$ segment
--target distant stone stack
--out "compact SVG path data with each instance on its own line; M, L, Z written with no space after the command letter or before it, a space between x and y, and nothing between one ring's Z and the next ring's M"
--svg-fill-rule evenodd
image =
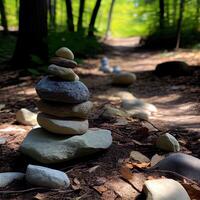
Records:
M78 75L71 69L77 67L77 63L73 60L74 58L73 52L64 46L56 51L56 57L54 57L50 60L51 64L48 68L49 75L41 79L36 86L36 92L41 99L37 104L38 108L41 112L37 115L37 120L41 128L32 129L21 145L21 152L43 163L57 163L93 153L107 148L112 144L112 137L110 131L102 129L89 129L88 116L93 106L92 102L88 101L90 96L88 88L80 81Z

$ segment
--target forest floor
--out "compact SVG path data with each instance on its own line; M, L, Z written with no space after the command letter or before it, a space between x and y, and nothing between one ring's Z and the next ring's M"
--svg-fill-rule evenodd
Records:
M106 128L112 131L113 139L113 144L108 151L87 158L58 165L50 166L50 167L62 170L68 174L71 180L72 186L66 190L52 190L37 188L31 188L31 186L25 183L15 183L7 188L0 189L0 199L15 199L19 200L26 199L36 199L40 200L47 199L103 199L107 200L116 199L128 199L128 195L137 196L138 192L141 192L141 188L145 179L160 177L171 177L171 175L157 172L151 174L143 173L142 167L146 167L145 163L141 166L130 161L129 155L132 150L138 151L150 158L156 154L163 155L167 153L157 149L154 144L155 140L158 135L167 131L176 137L182 146L180 151L200 158L200 71L196 71L193 76L175 78L169 77L159 78L153 75L152 71L158 63L171 60L181 60L185 61L191 65L200 65L200 52L191 50L181 50L176 52L158 51L147 51L135 49L133 46L137 43L137 39L121 40L115 40L113 39L106 42L104 46L105 54L109 59L111 66L120 65L123 70L134 72L137 77L137 81L131 86L122 88L112 86L110 76L102 73L98 69L100 59L86 59L82 65L76 71L80 76L81 80L87 85L91 93L91 99L94 103L94 109L89 118L90 127ZM15 118L15 114L18 109L24 107L36 112L38 111L36 107L35 103L38 98L34 89L34 85L41 77L34 78L29 76L21 76L20 71L2 71L0 75L0 136L7 138L7 143L0 146L0 172L15 171L20 171L24 172L28 163L32 162L19 153L18 148L31 127L17 124ZM114 98L113 95L116 91L129 91L135 96L155 105L158 109L157 113L150 117L150 123L141 121L136 119L126 119L129 123L125 125L117 123L115 120L103 120L100 115L102 109L105 104L111 104L119 108L120 102L119 98ZM181 182L187 190L190 195L191 199L198 199L200 194L200 188L189 180L183 180L176 176L173 178ZM132 176L133 171L137 174L137 178L130 183L128 176ZM142 195L137 199L145 199Z

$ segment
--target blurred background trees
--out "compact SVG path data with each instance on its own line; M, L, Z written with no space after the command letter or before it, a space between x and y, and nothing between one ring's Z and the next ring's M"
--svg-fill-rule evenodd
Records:
M75 53L79 57L89 56L94 55L99 52L100 48L98 38L111 36L112 37L126 37L141 36L141 45L152 48L163 48L198 47L199 43L200 0L89 0L41 0L42 6L37 5L21 10L23 0L0 0L0 6L1 32L8 35L6 38L0 37L1 47L5 46L13 50L15 60L23 57L25 62L29 55L20 55L17 53L25 51L22 49L30 49L24 54L39 54L40 59L45 60L47 56L47 44L48 42L50 56L59 46L69 46ZM16 32L18 39L16 43ZM32 4L30 0L28 4Z

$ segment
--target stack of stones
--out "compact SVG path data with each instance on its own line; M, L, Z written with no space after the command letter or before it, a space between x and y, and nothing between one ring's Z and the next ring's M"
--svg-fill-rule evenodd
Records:
M74 58L73 52L64 46L56 51L56 56L50 60L52 64L47 68L50 75L46 76L39 81L36 86L36 91L41 99L37 104L38 108L41 111L37 117L38 124L42 127L31 130L21 145L21 152L40 162L51 164L73 159L82 156L90 154L100 150L107 149L112 143L112 139L111 132L108 130L94 128L89 130L88 115L92 108L92 102L88 101L90 95L87 87L80 81L78 75L71 69L77 66L77 63L73 60Z

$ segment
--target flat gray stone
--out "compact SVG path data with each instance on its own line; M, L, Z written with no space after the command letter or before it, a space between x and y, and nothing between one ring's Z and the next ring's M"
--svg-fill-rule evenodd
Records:
M16 172L3 172L5 173L0 173L0 187L5 187L12 183L13 181L18 180L23 180L25 174L24 173Z
M70 181L68 177L64 172L57 170L52 169L45 167L33 165L28 165L26 172L26 176L25 177L27 182L28 182L33 185L45 187L52 188L65 188L69 187L70 183Z
M49 115L43 113L39 113L37 118L39 125L48 131L56 134L69 135L79 135L83 134L88 130L89 126L88 120L72 119L64 119L59 118Z
M77 63L75 61L67 59L60 57L53 57L50 59L50 63L53 64L63 67L68 68L73 68L77 67Z
M168 133L166 133L158 137L156 144L156 146L160 149L170 152L176 152L180 151L180 147L179 143L174 136Z
M89 129L85 134L78 136L74 136L70 137L66 136L62 136L50 133L41 128L35 128L37 129L32 129L24 140L20 148L21 152L26 155L42 163L50 164L53 163L57 163L66 161L80 157L95 153L99 151L107 149L112 143L112 138L110 130L100 129Z
M170 171L175 172L198 182L200 182L200 159L197 158L186 154L180 153L172 153L164 159L159 162L149 170L154 169L166 170Z
M88 101L90 95L88 89L82 82L78 81L69 82L48 77L49 76L46 76L39 81L36 86L36 91L40 98L44 100L51 101L61 102L68 103L73 103L71 104L86 102L84 101Z
M172 179L156 179L152 180L149 180L145 181L144 186L144 191L146 195L146 200L190 200L190 198L183 186L178 182Z
M52 102L46 102L41 100L37 102L37 106L40 111L45 113L51 115L58 117L71 117L87 119L90 112L91 112L93 105L94 104L90 101L88 101L78 104L68 104Z
M75 73L72 69L68 68L61 67L53 64L52 64L48 66L48 73L52 75L56 76L64 80L69 81L78 81L79 79L78 75L76 74Z

